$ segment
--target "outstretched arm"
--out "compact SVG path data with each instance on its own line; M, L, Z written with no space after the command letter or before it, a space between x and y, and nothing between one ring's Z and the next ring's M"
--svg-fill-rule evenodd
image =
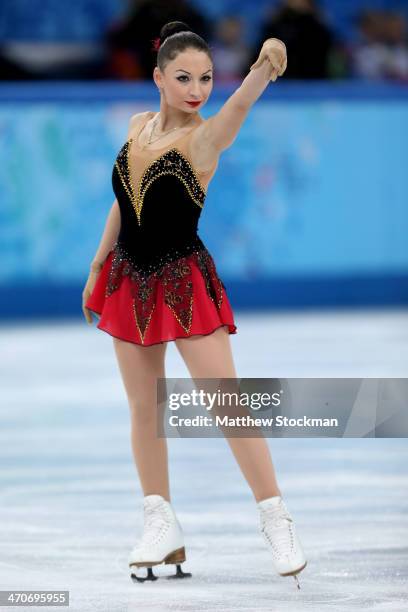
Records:
M231 95L219 111L202 124L195 132L194 137L196 141L195 146L203 151L207 151L209 159L217 155L223 150L229 147L235 139L244 120L250 108L261 95L271 80L276 81L277 77L282 75L286 69L287 63L286 48L283 42L278 39L272 38L265 41L256 62L251 66L250 71L236 91Z

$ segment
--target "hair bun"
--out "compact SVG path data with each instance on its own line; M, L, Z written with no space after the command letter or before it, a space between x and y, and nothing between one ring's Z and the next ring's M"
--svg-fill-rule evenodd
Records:
M201 52L204 52L212 63L211 51L207 42L184 22L178 21L166 22L160 31L160 35L154 39L152 49L158 54L156 59L158 68L163 71L168 63L173 60L180 53L190 49L194 49Z
M160 42L160 46L164 42L166 38L170 36L179 32L188 31L192 31L190 27L186 23L179 21L172 21L166 23L161 29L159 38Z

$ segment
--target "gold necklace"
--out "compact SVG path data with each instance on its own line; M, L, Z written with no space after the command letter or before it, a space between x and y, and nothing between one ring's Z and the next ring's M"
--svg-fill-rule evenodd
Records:
M147 144L151 144L155 142L161 138L175 130L183 128L191 119L190 115L189 117L188 117L186 122L184 122L181 126L177 126L160 135L159 137L154 140L152 140L152 135L155 127L156 127L159 118L159 114L154 121L153 120L152 126Z

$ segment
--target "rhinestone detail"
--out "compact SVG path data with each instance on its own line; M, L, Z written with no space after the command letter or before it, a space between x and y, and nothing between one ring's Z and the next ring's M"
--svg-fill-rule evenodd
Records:
M116 243L110 268L104 297L109 297L115 291L119 289L124 276L128 276L131 281L130 287L133 301L132 305L135 321L142 343L144 343L146 332L150 323L156 304L158 283L162 284L165 304L169 307L178 322L186 333L190 332L193 315L193 305L194 301L191 263L195 262L203 276L207 293L217 308L221 308L224 285L218 275L212 257L205 247L198 248L194 243L186 247L185 251L192 251L180 257L177 251L171 252L165 257L161 258L152 268L139 267L132 256L123 245Z
M129 154L131 144L133 140L132 138L125 142L118 155L115 164L120 179L125 191L131 202L136 214L139 226L141 223L141 216L144 198L147 190L150 186L159 176L168 175L176 176L184 185L193 202L203 209L206 196L206 192L200 182L196 172L190 162L180 150L175 147L168 150L150 163L145 169L138 183L138 188L136 193L132 182L130 169Z

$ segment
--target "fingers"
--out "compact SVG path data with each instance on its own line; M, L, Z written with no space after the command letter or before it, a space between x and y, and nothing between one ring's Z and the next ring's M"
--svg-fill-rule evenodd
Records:
M270 78L274 83L279 75L280 68L275 65L271 63L269 65L269 80Z
M287 65L287 59L286 56L281 67L279 75L280 76L285 72Z
M88 324L92 324L93 320L92 317L91 312L86 306L87 301L91 294L90 290L85 289L82 294L82 310L86 320Z
M278 76L282 76L282 75L286 69L287 62L285 57L281 62L277 62L276 57L275 57L271 54L272 55L268 55L268 58L271 63L273 67L273 72L272 74L276 77L271 80L275 81Z
M275 48L269 49L266 48L262 50L258 58L255 63L250 66L250 71L260 66L266 58L269 61L272 68L270 79L275 82L278 76L282 76L286 69L287 65L287 59L286 54L282 54L275 46Z
M93 321L91 313L87 307L83 305L82 309L83 313L88 324L92 324Z
M271 48L266 47L261 53L260 58L267 59L271 66L270 79L274 82L283 72L284 65L286 60L286 57L276 46Z

